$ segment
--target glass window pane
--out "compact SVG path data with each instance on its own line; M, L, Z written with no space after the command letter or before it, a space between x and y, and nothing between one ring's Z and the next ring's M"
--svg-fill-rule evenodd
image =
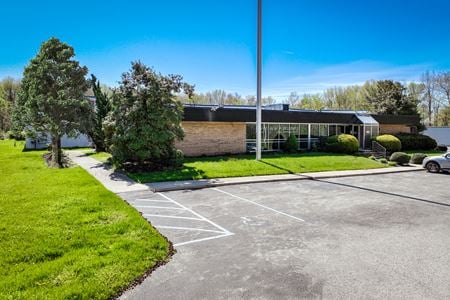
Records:
M289 124L280 124L280 133L282 137L286 139L289 135Z
M299 131L299 124L290 124L290 134L294 135L298 138L300 136Z
M320 136L328 136L328 125L320 125Z
M303 138L307 138L308 136L308 125L306 124L300 124L300 137Z
M279 132L279 124L270 124L269 127L269 139L274 139L278 138Z
M332 136L337 134L336 131L336 125L329 125L329 135Z
M246 138L249 139L256 139L256 124L247 124L246 127Z
M311 137L314 138L318 138L320 136L319 131L319 125L317 124L311 124Z

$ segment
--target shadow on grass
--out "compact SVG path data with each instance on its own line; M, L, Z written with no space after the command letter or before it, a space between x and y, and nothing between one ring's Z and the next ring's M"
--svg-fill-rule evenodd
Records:
M156 182L169 181L188 180L207 179L206 173L204 171L194 167L184 166L180 169L159 171L155 172L137 173L126 173L129 177L141 183L144 182Z
M255 154L234 154L232 155L210 156L188 157L185 158L185 163L198 162L216 162L234 160L244 160L255 159ZM263 153L262 156L263 159L277 158L290 157L288 158L305 157L311 157L332 156L349 156L346 154L342 154L323 152L313 152L293 153L273 152L268 153Z
M285 168L268 162L263 160L262 160L259 162L266 164L270 166L286 172L290 174L294 174L297 173L293 171Z

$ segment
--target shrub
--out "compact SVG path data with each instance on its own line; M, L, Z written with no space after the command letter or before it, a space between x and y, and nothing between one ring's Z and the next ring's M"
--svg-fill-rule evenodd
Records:
M431 150L435 149L437 145L436 141L432 138L426 135L420 134L416 134L398 133L400 134L396 134L396 136L401 142L401 148L404 150Z
M388 152L396 152L401 150L402 146L402 144L400 140L396 137L392 135L384 134L386 135L381 135L376 137L375 140L376 141L382 145L384 147L385 147Z
M327 141L326 146L326 151L338 153L343 153L352 154L358 151L359 149L359 143L357 138L352 135L346 134L342 134L338 135L330 136Z
M408 164L408 161L409 163L411 157L407 154L403 152L394 152L390 157L390 161L392 162L396 162L397 164L402 165Z
M18 141L25 140L25 132L21 131L15 131L9 130L11 131L6 132L6 138L9 139L14 139Z
M298 144L297 139L295 135L291 134L289 136L284 144L283 150L286 152L291 153L296 152L298 148Z
M428 156L422 153L416 153L411 156L410 163L415 164L422 164L423 160Z
M170 168L171 167L177 169L181 168L183 165L184 159L184 155L182 151L180 150L176 150L176 152L175 157L168 162Z
M372 160L376 160L376 157L372 155L368 157L368 158Z
M394 162L389 161L388 164L390 166L397 166L397 164L398 163Z
M448 149L449 148L445 145L438 145L437 148L439 151L447 151Z
M380 163L387 164L388 163L387 159L383 158L379 160Z

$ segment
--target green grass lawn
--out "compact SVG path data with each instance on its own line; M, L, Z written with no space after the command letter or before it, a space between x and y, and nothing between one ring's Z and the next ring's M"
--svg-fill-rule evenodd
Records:
M89 151L91 152L86 152L86 156L87 155L102 162L107 162L107 161L111 156L111 154L106 152L101 152Z
M61 169L48 169L40 156L45 152L39 151L22 152L23 144L18 143L15 148L12 141L0 141L0 299L106 299L111 298L159 262L167 260L170 251L168 242L130 206L105 188L80 167Z
M214 157L186 158L183 168L179 170L143 173L129 173L128 175L135 180L141 182L154 182L193 179L214 178L244 176L267 175L296 173L326 171L335 170L347 170L381 168L387 166L382 163L358 156L311 152L313 153L295 154L266 154L260 162L256 161L254 155L241 155Z

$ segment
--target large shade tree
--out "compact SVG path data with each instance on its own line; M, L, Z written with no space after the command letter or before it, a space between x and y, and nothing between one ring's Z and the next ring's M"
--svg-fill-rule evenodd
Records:
M388 80L381 80L376 82L366 89L366 98L368 102L373 108L376 113L386 114L403 115L418 114L417 108L418 100L411 95L407 93L407 89L399 82Z
M183 132L181 125L183 110L182 104L176 100L176 94L182 92L190 96L193 92L193 86L183 82L182 77L178 75L163 76L140 62L133 62L130 72L123 73L119 88L115 92L113 99L113 111L107 123L114 127L111 139L111 150L113 162L118 165L128 167L136 166L154 169L172 166L176 162L177 154L175 147L175 141L183 138Z
M56 38L52 38L42 44L38 53L25 68L18 100L16 116L19 122L26 131L34 135L43 133L51 135L51 158L48 164L53 167L62 167L61 137L65 134L69 136L75 136L81 132L86 132L89 126L93 105L84 95L90 85L85 77L88 71L86 67L80 65L78 61L74 60L75 53L72 47Z

